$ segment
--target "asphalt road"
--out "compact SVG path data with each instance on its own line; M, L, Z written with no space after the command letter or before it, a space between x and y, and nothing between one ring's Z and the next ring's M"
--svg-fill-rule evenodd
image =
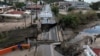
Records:
M55 50L54 49L55 45L51 44L49 45L42 45L38 46L37 51L36 53L38 54L35 56L63 56ZM38 40L50 40L57 41L58 43L59 39L57 35L58 34L57 31L57 27L56 26L52 28L47 32L42 32L39 36ZM47 20L49 23L56 22L53 18L52 16L51 20L52 18L51 22L49 19L49 21ZM51 8L49 7L45 9L47 9L47 11ZM49 9L48 10L48 8L49 8ZM48 26L49 26L49 25L48 24ZM45 29L44 28L44 30L45 30Z
M35 56L64 56L59 53L54 49L55 45L51 44L52 45L40 45L37 50L37 55Z
M44 23L44 24L52 24L56 22L51 11L51 8L49 4L46 5L43 7L43 10L41 11L40 16L41 14L44 14L41 16L43 19L41 20L43 24ZM41 40L54 40L54 41L59 41L57 36L57 27L54 27L47 32L43 32L40 37ZM51 14L52 16L50 16ZM42 25L41 27L43 27ZM46 16L46 15L48 15ZM47 17L47 16L49 16ZM43 16L44 16L44 17ZM45 16L46 16L46 17ZM50 16L50 17L49 17ZM40 18L41 19L41 18ZM49 19L48 18L49 18ZM49 26L49 25L48 25ZM45 29L44 30L45 30Z
M59 41L57 35L57 28L55 27L53 28L49 31L51 35L51 40L58 41Z
M53 19L53 14L51 10L50 4L46 4L43 8L40 14L39 15L41 23L42 24L55 24L56 22L54 18ZM42 18L42 19L41 20L41 18Z
M41 33L39 38L37 39L40 40L48 40L59 41L59 39L57 35L58 34L57 31L57 27L55 27L51 28L48 32L43 32Z

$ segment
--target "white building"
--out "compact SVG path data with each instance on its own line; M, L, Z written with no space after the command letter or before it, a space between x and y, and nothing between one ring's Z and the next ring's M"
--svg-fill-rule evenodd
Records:
M28 0L18 0L18 2L26 2Z
M70 7L74 7L76 9L90 9L89 4L89 3L82 1L84 0L80 1L66 1L66 0L62 2L59 2L59 6L61 6L63 8L68 9Z
M9 3L12 2L24 2L24 3L28 0L0 0L0 1Z
M39 15L41 24L55 24L56 23L53 17L53 15L51 11L50 5L48 3L47 6L46 4Z
M71 6L77 9L90 9L89 5L90 4L85 2L79 1L76 1L72 2L68 2L72 5Z
M0 5L0 14L5 12L9 10L11 10L9 9L13 6L4 5Z

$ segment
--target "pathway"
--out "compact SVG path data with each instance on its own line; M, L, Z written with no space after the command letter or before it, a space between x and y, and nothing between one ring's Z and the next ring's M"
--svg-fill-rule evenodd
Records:
M25 56L25 55L29 56L33 56L35 51L35 47L32 47L30 51L28 50L30 49L24 50L17 50L10 53L8 53L2 56Z

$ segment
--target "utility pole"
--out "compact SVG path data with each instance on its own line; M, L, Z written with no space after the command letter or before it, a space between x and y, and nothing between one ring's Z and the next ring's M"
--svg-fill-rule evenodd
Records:
M37 0L36 1L36 21L38 19L37 10Z
M31 1L31 26L32 24L32 0Z

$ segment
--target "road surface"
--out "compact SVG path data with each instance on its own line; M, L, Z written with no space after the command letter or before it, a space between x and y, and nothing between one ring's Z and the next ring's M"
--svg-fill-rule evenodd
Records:
M35 56L64 56L59 53L54 49L55 47L55 45L51 44L49 45L40 45L37 50L37 55Z
M36 56L63 56L54 49L55 48L55 45L54 44L44 45L44 44L41 44L37 47L37 49L35 49L35 52L36 52ZM38 38L38 40L52 40L58 42L59 41L59 38L58 38L58 30L57 30L57 26L54 27L52 28L48 32L44 32L40 34L40 37ZM50 7L46 8L47 11L49 10L51 12L51 10ZM52 21L48 21L50 23L54 22L55 21L54 19ZM33 53L34 53L34 51L33 51L33 53L30 54L33 54L33 56L35 55ZM33 16L33 19L35 16ZM13 56L16 56L13 54ZM27 56L29 56L28 54ZM36 50L38 50L36 51ZM47 7L47 6L46 6ZM49 9L48 8L49 8ZM51 18L52 19L52 18ZM39 44L39 43L38 43ZM33 49L34 50L34 49ZM16 52L17 53L17 52ZM29 52L30 53L30 52ZM26 54L27 54L27 53ZM18 56L18 55L17 55ZM20 55L19 55L20 56Z
M48 4L46 4L43 8L40 14L41 19L40 17L41 24L48 24L52 24L56 22L53 16L50 5ZM47 32L43 32L39 38L38 40L50 40L59 41L57 35L57 27L54 27ZM48 25L48 26L49 26L50 25ZM44 28L44 30L45 30L45 29Z
M56 22L53 16L53 14L51 10L50 4L46 4L43 8L40 14L39 15L41 23L42 24L55 24Z
M42 45L38 46L37 51L37 56L63 56L59 53L54 49L55 45L53 44L49 44L51 45ZM52 40L56 42L60 41L59 40L58 33L57 26L56 26L52 28L47 32L42 32L39 36L38 40ZM55 17L51 17L51 18L47 20L45 17L42 21L42 24L52 24L50 23L56 22L54 18ZM44 9L43 8L43 12L47 11L47 12L52 14L53 15L51 12L51 7L50 9L49 5L46 5ZM47 16L48 16L48 15L47 14ZM44 19L45 19L45 20L44 21ZM46 21L47 21L47 22L46 23ZM48 26L49 26L50 25L48 25ZM45 29L44 28L44 30L45 30Z
M48 40L59 41L58 33L57 28L58 27L54 27L52 28L47 32L42 32L39 37L38 40Z

